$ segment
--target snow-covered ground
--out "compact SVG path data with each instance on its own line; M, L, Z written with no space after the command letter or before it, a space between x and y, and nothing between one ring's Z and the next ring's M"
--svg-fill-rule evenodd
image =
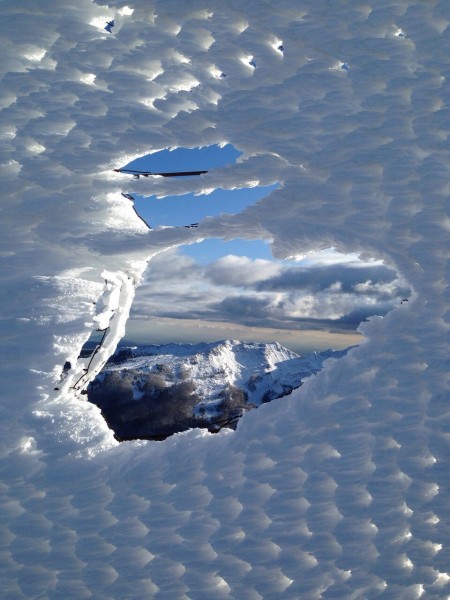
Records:
M282 598L445 598L450 595L449 400L448 104L449 8L448 0L269 1L169 0L90 1L5 0L1 3L2 23L1 101L2 227L1 411L2 523L0 575L2 596L10 599L51 598L277 599ZM80 393L101 368L123 334L130 305L148 260L166 249L212 237L270 240L275 257L286 258L329 247L379 258L398 271L414 292L410 299L383 318L372 318L360 328L367 341L307 381L283 403L268 403L242 419L235 433L182 433L160 444L144 442L117 443L96 408ZM281 187L242 214L206 219L197 228L148 231L120 192L163 195L276 183ZM111 170L138 156L170 146L193 147L230 142L243 153L238 163L193 180L130 179ZM77 358L82 345L96 328L106 330L102 348L88 367ZM114 18L112 34L102 27Z

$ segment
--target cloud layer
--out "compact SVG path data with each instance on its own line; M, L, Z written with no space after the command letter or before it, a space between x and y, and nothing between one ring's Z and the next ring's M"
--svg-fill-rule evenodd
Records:
M410 291L393 270L375 262L349 261L326 264L316 261L313 266L297 266L291 262L264 260L229 254L204 266L177 250L170 250L159 255L150 262L145 282L138 291L131 317L142 322L156 317L175 319L182 321L203 321L228 323L237 326L274 329L338 331L355 332L360 322L373 315L383 315L410 295ZM151 342L152 331L149 327L148 335Z

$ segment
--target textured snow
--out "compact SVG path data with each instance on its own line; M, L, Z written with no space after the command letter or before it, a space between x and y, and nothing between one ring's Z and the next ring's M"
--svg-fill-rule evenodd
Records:
M2 213L2 418L1 432L2 494L1 579L4 598L213 598L445 598L449 596L449 324L448 104L449 8L448 0L248 1L189 0L110 0L108 5L90 1L2 1L1 115ZM368 341L305 383L284 405L271 403L244 418L234 434L186 432L161 443L116 443L97 410L71 388L95 375L122 335L133 296L148 259L167 248L212 237L239 238L272 240L273 254L280 259L330 247L382 259L401 274L414 291L413 297L383 318L373 318L361 328ZM282 186L243 214L206 219L198 228L149 231L120 192L163 195L276 183ZM238 163L192 180L133 180L111 171L136 157L163 148L227 143L244 152ZM107 329L93 366L77 361L78 352L94 328ZM115 25L110 34L102 28L113 18Z

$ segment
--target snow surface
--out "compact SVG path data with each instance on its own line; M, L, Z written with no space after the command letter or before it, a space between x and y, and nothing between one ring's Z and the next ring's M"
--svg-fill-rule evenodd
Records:
M2 354L1 358L2 414L1 436L2 486L1 587L4 598L151 598L256 600L262 598L445 598L450 595L449 552L449 317L448 110L449 4L447 0L249 1L189 0L110 0L108 5L90 1L2 1L1 111L2 163ZM121 338L135 289L150 257L168 248L212 237L271 240L274 256L284 258L334 246L339 252L361 252L397 269L414 291L413 297L384 318L373 318L360 328L368 340L303 385L284 405L270 403L242 419L235 433L208 434L190 431L160 443L117 443L96 409L72 388L93 377ZM282 186L242 214L205 219L198 228L148 231L120 192L164 195L276 183ZM132 180L111 171L136 157L165 147L194 146L231 143L243 153L238 163L193 180ZM103 345L90 368L76 358L94 328L106 329ZM116 23L111 34L102 29L113 18Z

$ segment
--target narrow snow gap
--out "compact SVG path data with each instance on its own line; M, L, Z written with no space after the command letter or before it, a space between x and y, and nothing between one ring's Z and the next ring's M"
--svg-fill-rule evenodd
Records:
M124 168L138 171L142 170L155 172L162 171L188 171L200 169L208 170L221 167L234 162L243 154L230 144L221 145L212 145L194 148L167 148L150 153L134 160L127 164Z
M153 153L132 161L120 169L130 177L124 184L123 195L132 201L136 213L150 228L190 226L196 226L200 220L221 214L237 214L266 196L279 187L277 182L267 185L262 185L247 176L243 178L232 167L243 154L230 144L224 144L193 148L169 148ZM150 173L177 173L176 177L164 178L161 185L161 177L151 177ZM156 193L149 195L141 191L143 185L156 187ZM202 176L179 176L180 173L195 173L202 172ZM188 191L199 186L199 180L201 189L194 191ZM137 184L137 177L142 180Z
M178 227L195 225L205 218L222 214L237 214L266 196L278 187L277 183L269 186L227 190L219 188L206 195L197 195L192 193L174 196L170 196L159 199L155 196L145 197L133 196L134 207L137 213L151 228L166 227Z

